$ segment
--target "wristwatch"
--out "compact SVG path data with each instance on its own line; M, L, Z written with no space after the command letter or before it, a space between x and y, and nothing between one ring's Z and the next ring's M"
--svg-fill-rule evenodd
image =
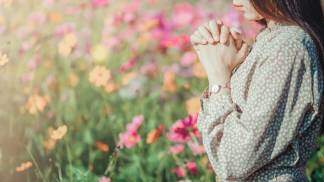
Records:
M226 88L230 89L230 81L229 81L224 85L216 84L212 85L209 92L212 92L209 94L214 93L218 93L221 89L222 88Z

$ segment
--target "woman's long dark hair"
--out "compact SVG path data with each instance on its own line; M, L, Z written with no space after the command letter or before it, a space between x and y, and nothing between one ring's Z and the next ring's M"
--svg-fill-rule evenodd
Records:
M323 12L320 0L265 0L249 0L259 14L265 18L257 22L266 25L266 20L264 19L273 20L279 22L291 23L299 25L302 28L311 36L316 45L321 65L322 73L324 73L324 23ZM324 121L322 121L321 130L321 135L324 135ZM323 99L322 97L320 109L324 107ZM319 112L323 112L321 109Z

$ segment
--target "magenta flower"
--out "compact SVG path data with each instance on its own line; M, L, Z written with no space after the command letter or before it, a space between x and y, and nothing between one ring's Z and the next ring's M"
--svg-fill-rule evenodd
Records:
M134 67L137 62L137 58L138 57L134 56L131 58L126 62L121 65L119 69L121 73L123 73L129 70Z
M130 148L134 147L137 143L141 141L141 136L136 132L138 131L126 131L126 132L119 134L119 141L118 145L122 147L120 148L127 147L125 148Z
M179 166L177 167L176 167L172 169L171 170L172 173L174 173L179 177L184 177L186 174L186 172L184 168Z
M137 132L138 129L142 123L144 119L144 117L143 115L139 115L134 117L131 123L127 124L126 128L128 129L124 132L119 134L119 140L118 145L122 147L120 148L127 147L125 148L130 148L134 147L137 143L141 141L141 137Z
M198 114L192 115L190 114L189 116L183 119L177 121L171 126L170 131L167 135L167 138L171 141L180 143L184 143L190 141L191 139L191 132L194 136L199 137L200 137L200 135L196 125L197 121Z
M187 162L186 165L186 167L190 173L194 175L197 174L198 170L197 169L196 163L194 162Z
M173 154L177 154L183 152L184 150L184 145L182 144L177 144L173 146L172 145L169 149L169 152Z

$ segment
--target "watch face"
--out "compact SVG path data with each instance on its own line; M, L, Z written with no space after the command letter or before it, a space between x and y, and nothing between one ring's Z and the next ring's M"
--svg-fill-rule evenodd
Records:
M212 92L218 92L219 91L221 86L219 85L214 85L212 88Z

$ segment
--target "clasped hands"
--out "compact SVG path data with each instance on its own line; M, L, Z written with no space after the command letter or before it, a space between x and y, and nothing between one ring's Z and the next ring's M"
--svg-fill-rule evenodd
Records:
M242 63L245 59L248 54L250 46L243 38L240 32L223 24L222 20L212 20L198 27L196 31L191 35L190 39L193 46L197 54L199 59L205 70L208 76L209 84L220 84L224 85L230 80L231 74L233 70L237 65Z

